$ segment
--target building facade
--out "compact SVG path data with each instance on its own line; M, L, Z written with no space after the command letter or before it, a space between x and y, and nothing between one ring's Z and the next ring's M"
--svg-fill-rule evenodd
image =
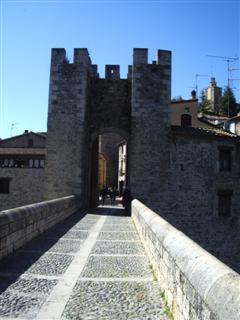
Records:
M11 208L42 201L44 197L44 192L43 188L44 184L44 172L46 157L46 133L36 133L25 131L24 134L6 139L0 141L0 210Z

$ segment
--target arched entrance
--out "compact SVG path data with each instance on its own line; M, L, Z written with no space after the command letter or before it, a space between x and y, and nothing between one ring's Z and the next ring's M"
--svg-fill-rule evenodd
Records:
M128 178L127 153L127 140L123 136L118 133L114 132L104 131L97 135L93 136L92 146L90 151L91 153L90 157L91 161L90 172L90 188L89 192L90 198L90 207L95 207L99 205L99 195L101 190L105 187L110 189L111 188L117 191L117 194L121 196L123 188L126 186Z

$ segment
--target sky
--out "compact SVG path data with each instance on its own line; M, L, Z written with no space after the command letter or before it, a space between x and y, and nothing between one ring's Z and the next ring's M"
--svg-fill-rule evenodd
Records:
M149 63L156 59L156 54L158 49L172 50L172 98L180 96L186 99L190 99L190 93L197 85L199 96L202 89L208 87L211 77L216 77L218 86L225 88L228 78L227 63L223 57L236 58L240 56L240 1L191 0L187 1L129 0L113 0L109 1L99 0L92 1L70 0L59 1L51 0L47 1L43 0L0 0L0 134L0 139L21 134L26 130L41 132L47 130L47 118L50 64L51 48L66 48L68 58L72 61L74 48L88 48L93 63L98 65L100 77L104 77L105 64L119 64L121 69L121 77L126 78L128 65L132 64L132 58L133 48L149 48ZM240 68L239 60L230 63L230 80L230 84L238 101L240 101L240 70L232 70Z

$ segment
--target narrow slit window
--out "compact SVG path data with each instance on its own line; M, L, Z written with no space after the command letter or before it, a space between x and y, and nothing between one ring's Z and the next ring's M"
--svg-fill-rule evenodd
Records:
M230 190L219 190L218 193L218 213L219 217L226 218L231 216L232 198L232 191Z
M10 178L7 178L3 177L5 178L0 178L0 194L8 194L10 191Z
M232 169L232 148L224 147L219 147L219 171L231 171Z

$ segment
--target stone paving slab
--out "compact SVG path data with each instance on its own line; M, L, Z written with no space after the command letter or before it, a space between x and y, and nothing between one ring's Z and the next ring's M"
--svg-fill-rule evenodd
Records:
M100 232L98 238L98 240L107 240L111 241L118 240L139 240L139 236L138 236L137 232L128 231L126 232Z
M146 261L146 257L132 256L90 256L80 277L102 278L107 277L105 278L131 277L135 278L137 277L141 278L142 277L151 277L152 275L151 271L149 267L148 261Z
M107 217L106 222L105 220L105 225L109 224L113 225L111 224L124 225L134 225L132 219L129 217L117 217L111 216L113 217Z
M85 282L81 281L75 285L71 296L65 308L62 319L80 320L81 319L96 319L115 320L120 319L124 320L128 319L137 320L155 319L162 320L166 318L163 312L162 306L159 300L159 288L156 282L116 282L112 281L108 282L88 281Z
M14 279L7 277L0 277L0 292L4 292L0 296L0 318L5 317L16 318L20 317L26 319L34 319L39 309L46 299L49 294L53 288L57 284L57 280L35 279ZM3 285L5 285L6 290L4 290Z
M69 266L73 259L73 257L68 255L63 255L55 254L49 253L51 254L45 254L38 259L27 271L27 273L35 274L48 275L60 275L64 273Z
M19 251L14 254L3 260L0 264L0 272L5 272L17 274L27 273L53 275L58 275L64 273L67 268L71 262L73 258L73 256L48 253L42 255L38 253L32 252L23 252Z
M124 225L120 224L105 224L102 229L101 231L118 231L116 232L123 231L123 232L130 231L134 231L132 232L136 231L135 226L132 224L129 225L129 224Z
M53 238L51 238L41 237L22 247L21 251L30 251L43 252L47 251L50 252L65 253L72 254L78 251L80 248L82 241L71 239L64 239L64 238L57 241Z
M74 231L75 230L81 230L85 231L83 230L88 230L92 228L95 222L93 223L89 223L85 222L87 223L79 223L77 224L73 227L70 229Z
M145 253L144 248L141 242L125 241L115 241L113 242L109 241L97 241L94 247L91 252L91 254L104 254L121 255L125 255L129 254L134 255L144 255Z
M39 309L43 303L46 299L46 297L42 296L41 297L37 296L33 296L32 294L26 295L20 295L17 293L13 293L5 292L1 294L0 299L0 317L5 317L16 318L20 317L24 319L34 319L36 316Z
M67 231L63 229L55 229L57 230L53 230L47 231L45 236L51 238L55 238L59 239L60 237L65 238L71 239L82 240L86 239L89 233L87 232L89 231L71 230Z
M95 214L86 214L81 220L82 223L95 223L99 220L100 216Z
M3 285L7 286L7 292L10 291L16 291L20 293L24 293L29 294L31 293L48 294L57 283L57 279L51 280L43 279L31 278L27 278L27 279L23 278L19 278L15 279L8 277L0 277L0 288L1 292L3 289Z

